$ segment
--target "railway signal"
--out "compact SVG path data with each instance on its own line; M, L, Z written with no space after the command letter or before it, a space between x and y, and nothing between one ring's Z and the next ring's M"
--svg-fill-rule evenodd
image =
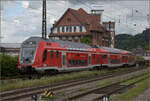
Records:
M32 97L33 100L36 101L38 100L38 98L37 94L33 94Z

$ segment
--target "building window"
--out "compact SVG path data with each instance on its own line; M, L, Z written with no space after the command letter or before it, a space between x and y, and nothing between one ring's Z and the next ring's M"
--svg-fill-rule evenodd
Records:
M59 27L60 33L62 32L62 26Z
M68 40L72 40L72 37L68 37Z
M80 26L80 32L82 32L82 26Z
M78 37L76 35L74 39L77 40L78 40Z
M59 34L60 30L60 27L57 27L57 31Z
M69 32L69 26L66 26L66 32Z
M55 27L53 31L53 33L57 33L57 27Z
M76 26L74 26L74 32L76 32Z
M65 40L66 38L67 37L62 37L62 40Z
M62 32L64 32L64 26L62 26Z
M72 26L69 26L69 32L72 32Z

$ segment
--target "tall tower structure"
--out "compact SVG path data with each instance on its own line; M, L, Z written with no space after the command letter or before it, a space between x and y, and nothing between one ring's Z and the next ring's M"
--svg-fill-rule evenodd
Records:
M103 9L100 10L94 9L91 10L91 15L96 15L100 16L100 24L102 24L103 20L102 22L103 18L102 20L102 15L104 11Z
M47 29L46 16L46 0L43 0L43 6L42 19L42 38L46 39L47 37Z

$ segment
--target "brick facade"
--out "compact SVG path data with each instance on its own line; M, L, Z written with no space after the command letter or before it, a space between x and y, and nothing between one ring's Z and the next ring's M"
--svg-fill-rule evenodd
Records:
M111 36L109 31L101 24L100 23L101 18L100 20L101 15L97 14L89 14L86 12L81 8L77 10L76 10L69 8L62 16L59 20L54 23L52 28L51 29L51 33L49 34L49 38L57 39L66 41L81 42L81 40L85 37L89 37L91 40L91 44L94 45L105 46L110 47L110 42Z

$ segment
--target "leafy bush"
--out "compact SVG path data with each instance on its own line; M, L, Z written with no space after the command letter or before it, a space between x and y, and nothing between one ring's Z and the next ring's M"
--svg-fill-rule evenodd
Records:
M144 61L144 58L140 56L136 56L136 62L139 63Z
M5 54L0 54L0 58L1 68L1 77L7 77L18 76L19 74L17 66L18 64L18 56L13 56Z

